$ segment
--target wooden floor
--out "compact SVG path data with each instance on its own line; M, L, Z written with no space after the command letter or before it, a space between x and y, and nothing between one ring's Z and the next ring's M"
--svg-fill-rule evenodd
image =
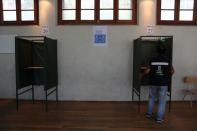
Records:
M138 112L137 107L137 103L133 102L59 102L57 105L56 102L49 102L49 111L45 112L44 102L40 101L36 101L33 105L31 101L22 101L19 106L19 110L17 113L15 106L15 101L11 100L0 100L0 131L64 131L126 131L197 131L197 102L193 103L193 108L190 108L189 102L172 102L172 109L171 113L166 112L164 124L158 124L153 120L145 119L144 115L146 111L146 103L142 103L142 107L140 113Z

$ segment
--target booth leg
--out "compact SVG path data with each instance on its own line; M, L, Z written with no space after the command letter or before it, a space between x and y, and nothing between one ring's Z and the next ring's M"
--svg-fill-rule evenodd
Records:
M171 93L170 91L169 98L169 112L171 112Z
M58 87L56 85L56 101L58 104Z
M138 112L140 112L141 102L141 96L139 92L138 106Z
M33 105L35 101L34 100L34 86L32 84L32 97Z
M48 109L48 102L47 95L48 97L47 91L46 89L45 93L46 97L45 102L45 110L47 113Z
M134 101L134 89L132 89L132 101Z
M18 106L19 102L18 97L18 89L16 89L16 109L18 112Z

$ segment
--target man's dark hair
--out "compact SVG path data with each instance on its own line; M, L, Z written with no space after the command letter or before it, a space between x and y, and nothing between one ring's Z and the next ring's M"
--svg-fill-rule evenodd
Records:
M157 53L160 54L165 54L166 50L166 48L164 44L159 44L157 48Z

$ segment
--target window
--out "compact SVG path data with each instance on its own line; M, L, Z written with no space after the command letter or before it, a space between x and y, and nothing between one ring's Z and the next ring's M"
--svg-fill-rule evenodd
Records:
M197 0L157 0L157 24L162 25L196 25L197 23Z
M58 23L59 25L66 24L136 24L137 22L137 0L58 0Z
M34 25L38 24L38 0L0 0L0 25Z

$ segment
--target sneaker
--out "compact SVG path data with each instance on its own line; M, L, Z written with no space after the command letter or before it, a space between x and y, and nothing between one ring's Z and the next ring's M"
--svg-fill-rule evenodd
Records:
M156 119L156 123L161 124L162 124L163 120Z
M146 113L145 117L146 115L146 118L150 119L153 118L153 114L150 114Z

